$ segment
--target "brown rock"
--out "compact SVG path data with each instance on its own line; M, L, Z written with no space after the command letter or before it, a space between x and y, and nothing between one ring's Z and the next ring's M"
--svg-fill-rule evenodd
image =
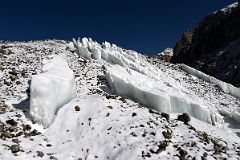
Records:
M80 111L80 107L79 106L75 106L75 111Z
M41 151L37 151L37 156L39 157L43 157L44 155L45 154Z
M12 138L13 137L11 133L7 131L4 131L1 135L2 138Z
M11 149L12 153L16 153L20 151L20 146L18 145L13 145L9 148Z
M12 126L17 126L18 122L17 122L13 119L9 119L11 120L7 120L6 123L7 124L8 124Z
M12 139L13 142L19 144L20 141L16 138Z
M1 121L0 122L0 134L4 129L5 124Z

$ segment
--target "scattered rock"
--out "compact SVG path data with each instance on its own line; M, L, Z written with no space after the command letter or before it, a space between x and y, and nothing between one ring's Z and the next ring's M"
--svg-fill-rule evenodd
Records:
M75 106L75 111L80 111L80 107L79 106Z
M18 137L24 134L21 130L20 132L19 132L14 136L17 137Z
M48 158L55 160L57 160L57 158L53 156L51 156Z
M10 81L15 81L17 78L18 77L14 75L10 75L10 77L8 77L12 80Z
M113 107L111 106L106 106L110 109L113 109Z
M124 103L126 103L126 101L124 97L121 97L118 99Z
M18 73L15 69L14 67L10 72L9 70L9 74L16 76Z
M190 116L186 113L182 113L184 114L178 116L177 120L184 122L184 124L188 124L189 120L190 122L191 120Z
M0 105L0 114L3 114L7 112L5 111L7 111L5 107L1 107Z
M17 132L17 127L15 126L10 126L8 129L9 132Z
M48 147L49 147L53 146L50 144L45 145Z
M107 94L106 97L108 99L115 99L117 97L115 95L111 95Z
M203 157L207 157L208 155L207 151L206 153L205 151L203 154Z
M32 136L40 135L42 133L38 132L35 128L31 133L31 137Z
M13 137L11 133L7 131L5 131L1 134L1 138L5 138L3 139L8 138L12 138Z
M20 151L20 146L18 145L13 145L9 148L11 149L12 153L16 153Z
M181 157L185 157L188 153L187 151L182 149L182 148L177 149L179 150L179 153Z
M18 138L15 138L11 140L14 141L12 142L19 144L19 142L20 142Z
M150 149L150 152L153 153L158 154L165 150L166 150L166 148L169 144L170 141L162 141L164 142L160 142L160 144L158 146L157 150L154 150Z
M168 130L166 131L164 131L162 132L163 136L167 139L171 139L172 137L172 131Z
M169 121L170 117L171 116L167 113L162 112L161 115L163 117L168 121Z
M37 151L37 156L39 157L43 157L44 155L45 154L41 151Z
M203 140L209 144L210 143L208 135L205 131L202 136L203 136Z
M22 128L23 126L23 131L27 131L31 130L32 127L28 124L24 125L23 123Z
M134 112L133 114L132 112L132 117L138 116L136 115L138 114Z
M13 119L9 119L11 120L7 120L6 123L12 126L17 126L18 122L17 122Z
M4 129L5 124L1 121L0 122L0 134Z
M129 133L134 137L137 137L137 134L134 132Z

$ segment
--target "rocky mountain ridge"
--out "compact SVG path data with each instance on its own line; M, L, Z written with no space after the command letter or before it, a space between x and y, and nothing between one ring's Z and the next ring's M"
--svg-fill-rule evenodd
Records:
M174 49L174 55L171 60L171 62L176 63L184 63L204 72L205 73L232 84L240 88L240 22L240 8L237 2L223 9L217 11L207 16L194 28L184 33L180 41L178 41Z

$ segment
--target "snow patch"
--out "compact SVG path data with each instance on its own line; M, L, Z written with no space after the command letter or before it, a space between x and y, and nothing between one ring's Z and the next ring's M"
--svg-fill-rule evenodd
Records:
M167 48L162 52L158 53L157 55L162 56L168 55L172 57L173 55L173 48Z
M30 113L34 121L39 123L46 127L50 125L54 119L56 113L60 107L67 103L76 96L76 89L73 71L69 68L67 63L62 56L55 56L53 59L48 61L43 65L41 74L32 76L31 86L30 109Z
M229 5L224 8L223 7L220 11L225 12L223 13L231 12L233 8L239 7L238 6L238 2L236 2L234 3ZM214 11L216 12L213 12L213 14L215 14L219 11Z

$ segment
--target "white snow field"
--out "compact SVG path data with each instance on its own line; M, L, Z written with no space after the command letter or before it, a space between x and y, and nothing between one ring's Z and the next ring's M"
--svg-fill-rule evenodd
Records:
M23 42L0 42L0 49L3 45L4 53L0 53L2 79L0 79L0 160L17 160L22 159L26 160L39 159L79 160L83 159L90 160L94 159L105 160L123 160L128 159L135 160L144 159L148 160L165 159L234 159L240 159L240 127L238 119L240 102L239 98L233 96L222 91L214 84L205 81L183 71L181 66L163 62L153 58L149 58L135 51L124 49L108 42L99 44L88 37L70 42L54 40ZM184 124L177 116L187 111L191 118L188 124ZM30 92L28 81L32 79ZM32 100L38 102L33 105Z
M42 68L42 73L38 75L33 75L30 88L31 89L30 98L30 114L33 118L34 121L39 123L43 125L44 127L48 127L52 122L59 108L66 104L76 96L76 87L75 83L74 74L72 70L68 66L67 62L62 56L56 56L52 59L45 62Z

